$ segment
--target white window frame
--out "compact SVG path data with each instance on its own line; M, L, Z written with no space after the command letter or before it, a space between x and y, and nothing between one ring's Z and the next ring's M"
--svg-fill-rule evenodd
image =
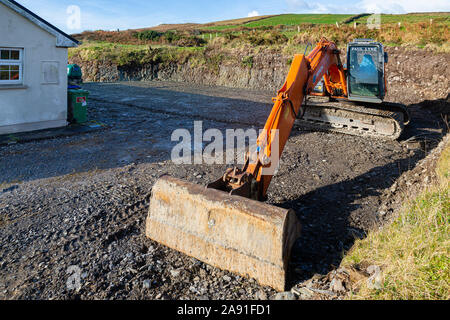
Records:
M15 66L19 66L19 79L17 80L0 80L0 86L3 85L19 84L23 84L23 53L24 49L22 48L18 48L0 47L0 50L10 50L19 51L19 60L13 60L7 59L9 60L4 60L0 59L0 66L5 65L11 66L11 65Z

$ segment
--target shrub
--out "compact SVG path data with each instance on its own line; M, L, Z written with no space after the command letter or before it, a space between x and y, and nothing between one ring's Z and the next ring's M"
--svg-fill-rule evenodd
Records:
M279 32L262 33L252 32L247 37L247 41L256 46L271 45L287 43L288 39L285 35Z
M252 68L253 66L254 61L253 56L247 56L242 59L242 66Z
M206 41L203 39L193 36L189 37L183 37L176 41L176 45L182 47L200 47L206 44Z
M136 33L136 37L140 40L154 41L159 40L160 36L161 38L161 33L158 32L153 30L147 30L140 32Z
M168 31L164 33L164 38L165 38L167 42L171 43L175 41L177 41L182 37L179 34L173 31Z

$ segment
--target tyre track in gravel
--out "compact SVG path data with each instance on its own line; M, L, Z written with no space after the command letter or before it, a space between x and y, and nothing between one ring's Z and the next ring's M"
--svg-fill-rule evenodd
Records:
M251 122L230 120L213 117L209 117L202 115L193 114L193 115L178 113L180 112L172 112L165 110L159 109L152 107L148 107L140 106L135 104L120 102L115 102L107 99L91 98L91 100L104 103L120 105L137 109L145 111L149 111L153 113L157 113L159 114L179 117L184 119L185 118L191 119L194 121L209 121L227 124L231 124L251 126L251 127L256 126L260 127L264 125L264 122ZM147 120L143 120L135 123L139 123L149 121Z

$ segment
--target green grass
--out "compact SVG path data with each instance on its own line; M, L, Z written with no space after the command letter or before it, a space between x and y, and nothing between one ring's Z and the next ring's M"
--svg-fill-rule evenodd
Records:
M242 24L235 24L211 26L201 28L207 30L215 30L219 31L237 28L241 26L250 28L254 28L280 25L293 26L304 24L334 24L337 22L341 24L344 21L354 16L355 15L341 14L284 14ZM420 13L418 14L404 14L400 15L384 14L381 15L381 24L399 23L417 23L424 22L429 23L432 18L434 23L441 23L450 24L450 13ZM369 16L358 18L356 21L361 24L366 24Z
M94 55L92 58L96 59L96 53L100 54L105 51L122 50L127 50L132 51L143 50L149 47L146 45L123 44L107 42L95 41L84 41L82 45L76 48L69 50L69 58L79 51L86 50L90 51Z
M114 57L114 52L121 51L128 51L133 52L146 50L148 44L154 49L173 47L207 47L215 43L214 48L218 50L220 45L225 49L230 49L251 47L266 48L285 51L286 46L315 43L324 37L334 42L341 47L345 47L348 42L358 38L371 38L388 46L408 46L430 50L436 52L449 52L450 35L449 30L449 13L421 13L419 14L393 15L382 15L383 28L379 29L369 29L365 23L369 17L360 15L326 14L288 14L258 17L256 20L238 19L198 25L196 30L184 29L172 33L176 41L168 39L166 33L157 39L144 41L136 38L136 31L130 30L122 32L108 32L104 31L88 32L78 35L78 39L85 42L82 47L93 46L88 51L93 60L106 55L102 51L110 52ZM355 26L352 22L343 23L355 19L360 22ZM398 26L396 21L409 22ZM339 21L339 28L334 24ZM434 23L429 24L432 18Z
M236 24L224 25L210 26L202 28L206 30L215 30L219 31L231 29L241 27L253 28L273 26L282 25L290 26L294 26L302 24L334 24L338 21L340 23L345 20L352 17L354 15L340 14L284 14L242 24Z
M204 51L205 47L183 47L164 45L132 45L91 41L83 43L83 45L76 48L71 48L68 55L70 59L76 56L80 57L83 61L100 60L105 60L115 63L119 65L142 64L158 62L166 63L177 62L185 62L189 55Z
M207 30L215 30L220 31L224 30L233 29L238 27L241 25L220 25L218 26L214 26L202 27L202 29Z
M399 15L389 14L381 14L381 24L400 23L398 22L405 23L430 23L430 19L433 19L433 23L441 23L450 24L450 13L435 13L437 14L429 13L420 13L416 14L403 14ZM367 21L368 17L363 17L355 21L365 24Z
M167 65L174 64L181 65L190 61L192 65L203 65L214 71L217 70L222 60L219 54L211 54L207 56L205 54L206 47L181 47L162 45L123 45L112 43L100 43L90 42L79 47L69 49L69 59L78 59L82 61L107 61L115 64L119 66L137 66L157 63L158 64Z
M342 262L343 266L354 266L360 264L373 264L383 267L383 286L381 290L368 289L364 282L358 292L351 293L350 299L441 299L446 300L450 299L450 244L449 240L450 234L449 224L450 202L449 191L450 173L450 146L447 145L437 165L436 172L440 181L434 186L427 190L405 205L398 218L391 224L378 231L371 233L366 239L357 241L352 249Z
M341 23L343 21L353 16L354 15L342 14L285 14L278 16L272 17L244 24L245 27L258 27L265 26L288 25L298 25L306 23L309 24L334 24L337 22Z

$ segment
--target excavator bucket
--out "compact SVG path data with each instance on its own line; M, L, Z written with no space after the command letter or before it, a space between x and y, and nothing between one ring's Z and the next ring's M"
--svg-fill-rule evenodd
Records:
M286 278L291 249L295 241L300 235L300 225L293 211L276 207L253 200L238 196L232 196L227 193L182 181L165 175L153 186L149 212L146 223L146 236L153 240L184 253L215 267L255 279L262 285L270 286L279 291L284 291L286 287Z

